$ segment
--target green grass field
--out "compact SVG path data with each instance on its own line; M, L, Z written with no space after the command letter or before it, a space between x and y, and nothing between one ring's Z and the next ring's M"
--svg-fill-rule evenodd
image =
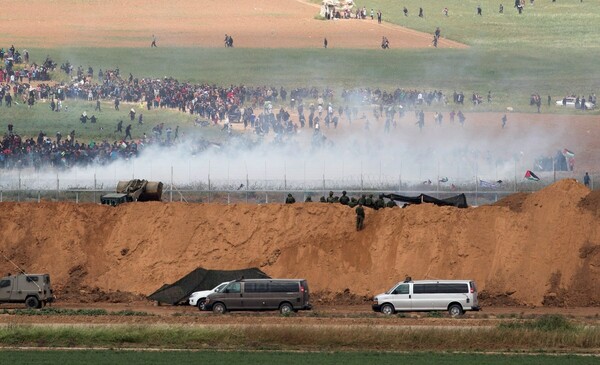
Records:
M297 353L283 352L216 352L212 351L190 352L155 352L133 351L23 351L7 350L0 353L3 363L17 364L80 364L84 363L93 364L163 364L204 363L214 365L247 364L315 365L342 364L350 365L375 364L382 365L391 364L419 365L440 364L486 364L490 365L501 364L528 365L541 364L548 365L569 364L578 365L597 364L598 357L563 355L500 355L433 353L407 353L323 352L311 353L301 352Z

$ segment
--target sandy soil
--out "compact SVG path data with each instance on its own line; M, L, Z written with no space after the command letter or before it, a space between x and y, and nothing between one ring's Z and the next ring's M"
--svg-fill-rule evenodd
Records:
M166 2L159 0L99 0L87 1L65 0L56 1L30 0L25 7L22 1L11 0L3 2L3 11L0 17L4 29L0 37L0 45L14 44L18 47L60 47L71 46L94 47L149 47L152 40L152 35L156 35L158 47L223 47L224 34L233 35L235 47L252 48L323 48L323 38L327 37L330 48L354 48L375 49L380 48L381 39L384 35L390 40L391 48L420 48L431 47L432 34L427 34L386 23L379 25L376 20L357 20L323 21L314 19L319 12L319 6L298 0L279 0L275 1L259 0L174 0ZM465 45L441 38L438 47L465 48Z
M1 203L0 228L3 233L0 247L8 257L31 272L50 272L59 298L91 303L95 301L131 301L137 295L148 295L167 283L174 282L198 266L210 269L235 269L255 266L273 277L300 277L308 279L312 293L327 298L344 292L361 300L382 292L406 276L417 278L469 278L477 282L481 298L488 304L575 307L600 305L600 241L598 196L574 180L564 180L525 197L516 210L511 203L465 209L424 205L367 212L365 230L357 233L354 229L354 212L346 207L319 203L287 205L237 205L166 203L154 202L125 204L115 208L91 204L51 203ZM9 271L13 268L5 263L0 270Z

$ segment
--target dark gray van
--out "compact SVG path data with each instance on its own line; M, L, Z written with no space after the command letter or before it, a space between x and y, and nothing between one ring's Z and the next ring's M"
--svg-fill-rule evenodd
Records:
M287 314L293 311L304 310L310 310L312 307L309 300L309 291L306 279L243 279L231 282L223 290L211 294L207 296L204 306L205 310L211 310L215 313L222 314L228 311L235 311L250 310L254 311L267 310L278 310L283 314Z

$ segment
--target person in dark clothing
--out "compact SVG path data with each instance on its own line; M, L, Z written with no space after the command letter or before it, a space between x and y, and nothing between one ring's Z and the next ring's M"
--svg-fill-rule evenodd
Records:
M363 204L367 207L372 208L374 207L373 194L369 194L367 198L365 200L365 204Z
M330 190L329 195L326 201L328 202L326 203L335 203L338 199L339 198L335 197L333 191L331 191Z
M502 118L502 128L505 128L507 120L507 117L505 113Z
M385 208L385 203L383 198L383 194L380 194L378 198L374 203L374 209L376 210Z
M481 5L478 5L477 8L477 15L482 16L482 10Z
M131 130L132 126L130 123L126 128L125 132L125 136L124 140L127 140L128 136L131 140L133 139L131 134Z
M95 112L97 109L97 111L101 111L101 104L99 98L96 102Z
M323 45L324 43L324 47L326 50L328 46L328 42L327 38L324 38L324 42Z
M406 16L407 18L408 14L408 10L405 6L403 9L404 16Z
M310 195L306 197L305 201L306 203L313 202L311 197Z
M121 119L117 124L117 126L115 132L122 133L122 128L123 122Z
M584 185L589 188L590 187L591 179L588 173L589 172L586 172L583 179Z
M362 194L360 198L358 200L358 204L363 205L367 204L366 203L366 195L364 194Z
M114 106L115 110L117 110L118 112L119 108L120 101L118 97L116 98L115 98L114 102Z
M356 216L356 230L359 231L363 229L365 216L365 212L363 206L359 203L357 207L355 208Z
M423 9L421 6L419 9L419 14L418 16L422 18L424 17Z
M130 119L132 121L134 121L136 113L134 109L132 108L129 113Z
M96 119L95 115L92 115L91 119L90 117L90 121L93 125L94 124L97 122L97 117Z
M138 124L141 125L143 124L143 115L141 112L138 117Z
M391 199L385 204L386 208L392 208L397 206L397 205L394 200Z
M155 35L152 35L152 39L151 48L156 47L157 47L156 40L156 39Z
M287 197L285 201L285 204L292 204L296 202L294 197L293 197L291 193L288 193Z
M339 203L343 205L348 205L350 200L348 196L346 195L347 193L348 192L344 191L343 190L342 195L339 199Z

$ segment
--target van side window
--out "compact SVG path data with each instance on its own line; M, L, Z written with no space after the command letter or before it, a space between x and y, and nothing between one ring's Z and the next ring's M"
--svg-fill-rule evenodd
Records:
M11 281L9 280L1 280L0 283L0 288L10 287L9 286L11 285Z
M413 287L413 293L416 294L422 294L437 293L437 284L414 284Z
M26 279L27 282L33 282L33 281L37 282L39 278L34 276L27 276Z
M269 283L247 283L249 282L245 283L245 292L248 293L264 293L269 291L268 284Z
M395 291L391 294L409 294L409 285L407 284L402 284L400 285L393 290Z
M229 284L226 289L229 293L240 293L241 291L241 285L239 282L235 282Z

